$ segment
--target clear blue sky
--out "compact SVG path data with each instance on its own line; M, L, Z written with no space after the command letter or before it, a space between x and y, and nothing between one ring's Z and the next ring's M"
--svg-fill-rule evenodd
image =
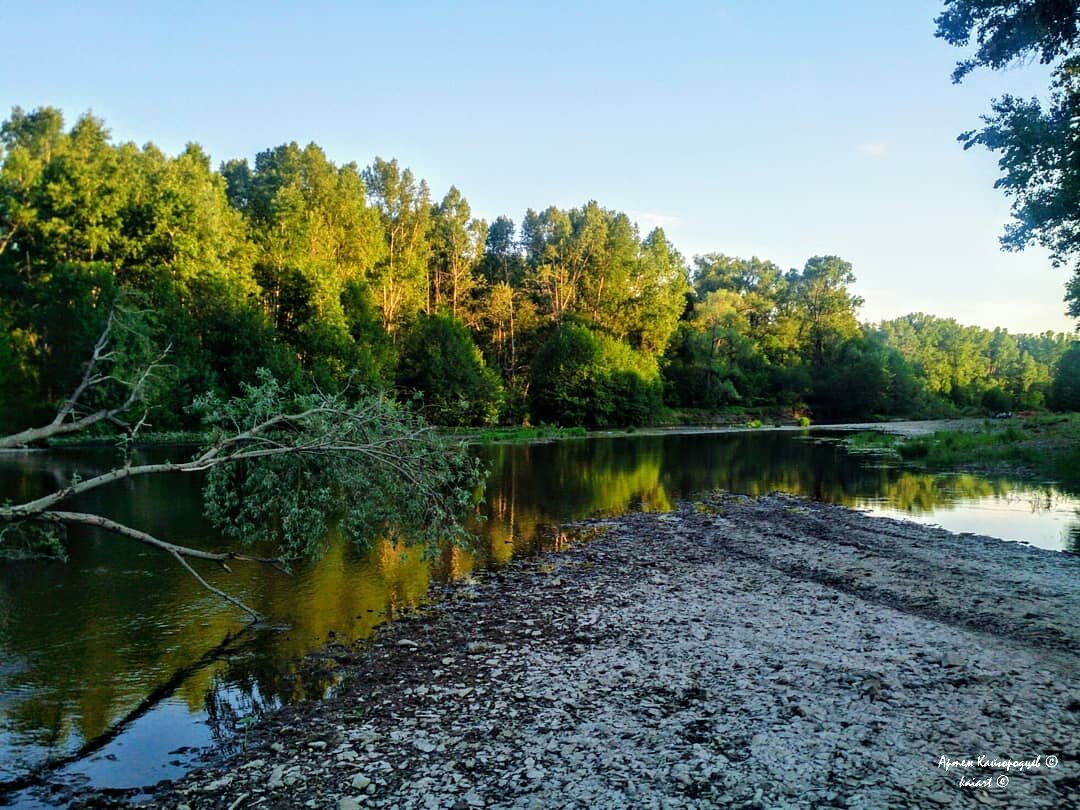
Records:
M1038 66L974 76L958 87L948 74L961 53L932 37L940 2L876 0L568 3L260 2L0 2L0 23L8 33L0 78L0 108L56 105L73 119L87 109L106 120L116 139L155 143L171 153L196 140L217 160L252 155L284 141L318 142L337 162L395 156L428 180L437 196L456 183L480 217L508 214L519 223L526 207L577 206L589 199L629 213L645 227L659 222L686 257L715 250L800 267L811 254L836 253L853 262L869 321L917 310L1014 330L1073 329L1061 303L1067 271L1051 269L1045 253L1002 254L997 241L1008 218L1008 202L994 188L996 158L982 150L962 151L955 135L976 126L993 96L1008 92L1031 95L1045 91L1046 73Z

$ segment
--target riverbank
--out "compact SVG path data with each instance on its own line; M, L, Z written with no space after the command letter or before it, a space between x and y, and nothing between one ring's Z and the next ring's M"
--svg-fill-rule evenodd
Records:
M661 424L640 427L608 428L563 427L551 425L529 426L495 426L483 428L434 428L447 437L475 445L488 444L517 444L627 435L669 435L735 432L749 430L804 430L810 428L846 432L873 431L903 437L920 436L944 430L974 430L984 421L970 418L886 421L826 424L814 425L805 419L800 420L778 412L755 414L708 414L706 418L692 419L685 413L686 421L665 421ZM149 431L141 434L135 446L142 449L164 446L189 445L194 447L203 444L209 437L200 431ZM114 447L123 440L119 435L73 435L50 440L49 448ZM11 453L26 452L28 448L17 448L12 450L0 450Z
M329 648L309 664L340 669L345 681L328 700L287 707L248 733L244 752L156 792L151 806L205 808L363 807L617 807L998 806L1057 807L1080 802L1080 775L1075 744L1080 728L1080 561L1070 555L867 516L839 507L774 494L761 499L724 495L670 514L643 513L586 525L604 534L556 555L518 562L452 591L425 615L391 624L366 645ZM978 758L1039 761L1021 769L979 765Z
M912 423L925 426L921 431L909 432L874 426L875 433L857 433L848 442L852 450L894 454L898 458L923 465L932 470L950 470L1009 475L1022 478L1047 479L1076 483L1080 482L1080 414L1044 414L995 420L971 421L967 424Z

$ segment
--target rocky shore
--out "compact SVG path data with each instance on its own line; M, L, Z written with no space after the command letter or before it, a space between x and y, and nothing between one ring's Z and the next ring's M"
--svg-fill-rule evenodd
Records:
M372 642L325 651L343 662L346 680L330 699L285 708L249 732L245 752L153 792L149 806L176 808L421 808L944 807L1080 807L1080 559L989 538L961 535L776 494L758 499L720 495L669 514L645 513L590 524L601 536L555 555L517 562L454 590L425 614L387 626Z

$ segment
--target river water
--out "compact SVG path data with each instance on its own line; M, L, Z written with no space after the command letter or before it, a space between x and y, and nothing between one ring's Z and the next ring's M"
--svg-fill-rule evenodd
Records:
M68 563L20 563L0 566L0 801L27 806L61 804L82 785L129 788L179 776L192 766L201 748L243 745L243 728L262 712L287 702L320 696L334 685L332 665L315 674L297 665L301 657L333 641L368 637L377 625L424 602L432 582L452 580L564 542L559 523L638 510L668 510L683 497L717 488L754 495L778 490L885 514L1067 551L1080 550L1080 497L1053 485L971 475L932 475L867 456L849 455L832 435L815 431L750 431L616 436L524 445L495 445L477 448L490 470L475 550L452 550L429 562L415 551L379 543L362 552L333 541L322 560L298 567L291 575L236 563L233 574L209 570L206 576L271 618L271 628L245 632L241 615L202 588L162 553L90 529L70 534ZM202 517L198 476L173 475L129 480L84 496L77 504L176 542L207 548L226 547ZM0 454L0 498L21 501L63 485L75 473L83 477L109 469L115 456L108 448ZM46 771L43 784L13 793L11 784L52 761L71 760ZM150 451L147 459L185 458L191 450L177 447Z

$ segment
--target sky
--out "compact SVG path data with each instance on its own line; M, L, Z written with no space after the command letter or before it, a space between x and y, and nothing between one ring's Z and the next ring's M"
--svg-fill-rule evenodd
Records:
M395 157L428 181L436 198L456 184L481 218L508 215L518 223L527 208L578 206L589 200L626 212L646 231L659 224L687 259L710 252L772 260L787 270L815 255L834 254L852 262L867 322L918 311L1013 331L1073 330L1062 300L1068 271L1052 267L1044 250L1002 253L998 240L1009 218L1010 202L992 186L998 175L995 155L980 149L962 150L956 135L976 127L995 95L1044 95L1048 73L1038 65L975 74L953 86L949 73L963 53L932 36L941 1L820 0L564 3L398 2L15 2L0 0L0 25L9 32L0 69L0 113L49 105L61 108L70 122L87 110L104 119L117 141L152 142L171 153L198 142L217 161L248 156L285 142L317 142L337 163Z

